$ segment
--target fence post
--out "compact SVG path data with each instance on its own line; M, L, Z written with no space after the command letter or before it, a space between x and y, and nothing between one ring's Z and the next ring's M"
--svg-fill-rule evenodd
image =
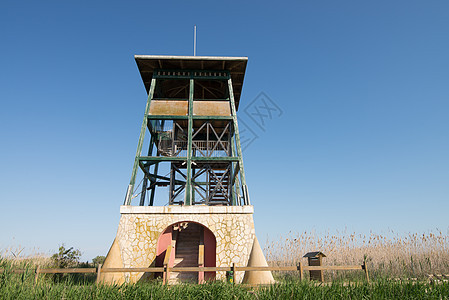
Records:
M35 285L37 284L40 271L40 265L38 265L35 271Z
M303 267L301 263L302 262L299 262L297 268L299 271L299 278L301 282L303 279Z
M365 254L364 259L363 266L362 266L365 272L367 282L369 283L369 275L367 266L366 261L366 256Z
M163 277L163 284L168 284L169 278L169 274L168 269L169 269L171 253L172 249L172 245L171 244L167 247L166 251L163 264L164 268Z
M233 263L231 267L232 277L233 275L232 285L236 284L235 283L236 278L235 267L235 263Z
M97 273L96 284L99 284L100 283L100 279L101 273L102 264L99 264L97 269Z
M168 267L165 263L163 267L164 268L163 275L163 283L164 285L168 284Z

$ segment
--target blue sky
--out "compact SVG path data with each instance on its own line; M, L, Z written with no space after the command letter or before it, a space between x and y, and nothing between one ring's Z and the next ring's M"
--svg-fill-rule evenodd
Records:
M86 260L98 255L105 255L116 233L121 206L130 175L146 100L146 94L133 58L133 54L193 55L193 24L198 26L197 55L249 57L241 104L242 109L263 91L284 113L269 120L262 131L246 115L239 116L260 137L244 151L246 175L255 216L257 234L262 241L290 231L331 230L417 232L448 228L449 194L449 1L284 1L251 3L243 1L220 2L200 1L3 1L0 5L0 202L0 249L19 247L53 253L61 243L81 249Z

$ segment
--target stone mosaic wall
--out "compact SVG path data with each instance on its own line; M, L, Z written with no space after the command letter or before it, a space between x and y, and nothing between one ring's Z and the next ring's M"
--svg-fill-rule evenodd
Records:
M216 254L216 267L231 266L233 262L238 266L246 266L249 258L255 235L252 206L235 206L227 207L197 206L139 207L133 206L121 206L121 217L116 238L119 246L124 267L144 267L153 266L156 256L156 250L158 238L167 227L175 223L184 221L196 222L208 228L215 236L217 245ZM125 282L136 282L144 273L125 273ZM243 278L243 272L237 272L235 280L238 284ZM224 279L224 272L217 272L217 279Z

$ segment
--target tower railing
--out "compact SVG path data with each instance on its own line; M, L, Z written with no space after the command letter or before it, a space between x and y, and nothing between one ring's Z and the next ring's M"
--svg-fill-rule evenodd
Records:
M193 157L230 157L230 143L227 141L223 141L220 143L217 141L195 140L192 143ZM161 156L172 157L187 157L187 148L188 142L184 140L167 140L160 140L157 146L158 152Z

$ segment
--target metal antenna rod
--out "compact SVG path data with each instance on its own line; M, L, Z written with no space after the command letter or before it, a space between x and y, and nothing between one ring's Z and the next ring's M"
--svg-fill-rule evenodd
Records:
M194 25L194 56L196 56L196 25Z

